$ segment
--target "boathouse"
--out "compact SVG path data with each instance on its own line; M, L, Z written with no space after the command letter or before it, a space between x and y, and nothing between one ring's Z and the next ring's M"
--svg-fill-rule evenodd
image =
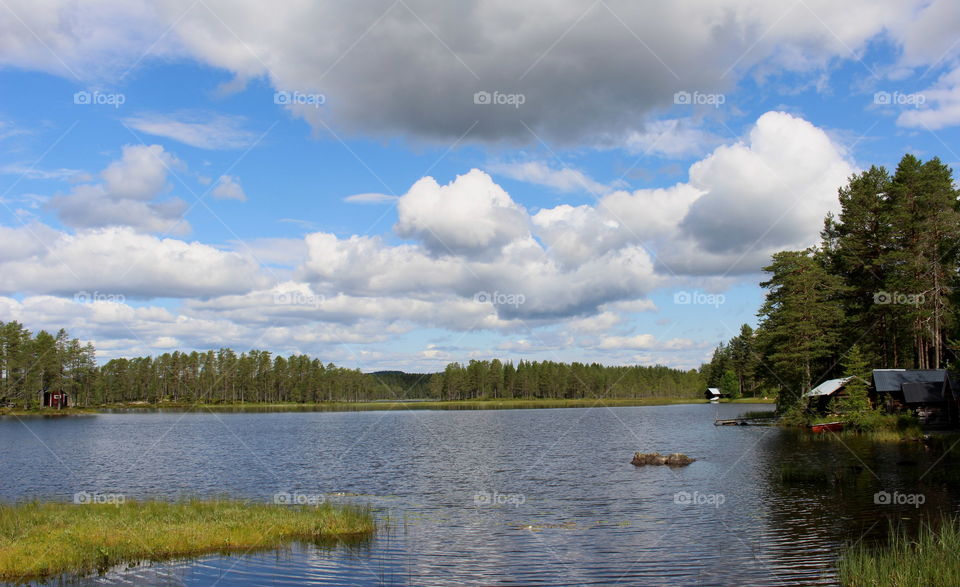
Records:
M960 387L953 376L945 369L878 369L873 371L873 392L879 405L885 406L888 411L912 411L923 424L930 426L954 426L958 424L958 400L960 400Z
M820 412L826 412L832 399L845 396L845 389L847 385L855 377L845 377L843 378L831 379L823 382L804 394L804 398L808 399L808 406Z
M719 400L722 396L721 392L720 392L719 388L713 388L711 387L706 390L704 394L706 399L711 400Z

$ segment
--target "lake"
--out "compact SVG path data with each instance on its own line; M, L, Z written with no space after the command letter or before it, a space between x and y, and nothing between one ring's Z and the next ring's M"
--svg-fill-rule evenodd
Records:
M32 498L70 500L80 491L93 496L115 493L131 498L222 495L267 501L322 499L372 504L384 529L369 543L325 549L307 545L237 556L217 556L112 571L101 577L57 581L63 584L263 585L268 584L447 585L476 584L832 584L838 547L849 541L881 539L892 520L912 526L926 515L958 511L957 459L917 443L879 444L827 441L772 427L714 427L713 420L772 405L696 404L640 407L498 410L250 413L136 412L65 418L0 418L0 500L11 501ZM634 451L684 452L698 460L686 468L634 467L629 463ZM783 467L829 469L829 479L792 481L780 478Z

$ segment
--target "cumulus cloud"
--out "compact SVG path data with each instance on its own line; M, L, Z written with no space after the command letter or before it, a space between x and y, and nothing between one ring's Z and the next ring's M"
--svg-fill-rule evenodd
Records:
M731 257L754 251L771 252L785 248L800 248L814 243L826 212L837 209L837 190L855 170L842 148L833 142L827 134L807 121L782 112L768 112L759 118L746 141L718 148L711 155L691 166L689 183L704 193L690 207L680 226L685 235L699 244L702 250Z
M158 145L125 145L122 150L121 158L110 163L100 174L102 181L98 183L77 185L67 194L53 197L48 204L56 212L63 223L74 228L91 228L111 226L128 226L150 232L170 232L179 235L190 231L190 225L182 218L187 206L180 198L157 199L169 189L167 177L169 170L182 166L179 160Z
M756 272L778 248L806 246L816 237L824 213L836 205L836 191L853 169L826 133L802 119L778 111L762 115L742 140L716 149L690 166L688 180L666 188L613 191L591 205L559 205L530 214L485 172L474 169L441 186L432 176L420 179L397 201L398 217L394 233L407 243L383 236L342 236L313 231L303 239L270 239L235 245L235 251L144 234L128 226L86 229L70 234L39 226L0 230L0 292L69 295L82 291L128 296L185 298L176 318L157 316L151 345L203 339L185 329L158 325L183 316L200 331L229 323L240 340L267 339L285 344L324 345L345 341L382 341L422 327L461 331L487 330L535 341L537 352L585 344L626 362L654 348L683 354L691 364L703 349L687 339L658 339L624 329L625 313L657 310L648 296L658 288L734 272ZM151 159L133 152L101 174L100 190L125 196L120 200L141 203L166 185L163 173L133 174L130 169ZM98 311L128 315L131 310L106 305ZM288 266L275 272L262 265L272 262ZM583 337L571 343L571 332Z
M824 215L837 207L837 190L855 169L841 146L834 143L826 133L803 119L781 112L769 112L761 116L743 141L721 146L690 167L688 180L667 188L614 191L594 205L571 206L565 204L539 211L532 219L537 236L564 265L579 265L625 245L642 246L656 257L658 272L673 275L716 275L758 272L772 253L785 248L804 248L815 243Z
M28 244L33 234L43 234L43 246L31 245L0 261L0 292L49 293L72 296L82 291L141 298L168 297L204 297L251 290L265 283L260 267L250 256L220 250L205 244L140 234L129 228L112 227L82 231L75 234L60 233L49 229L17 229L14 233L26 238Z
M224 200L231 200L246 201L247 197L240 184L237 177L229 175L221 175L216 184L211 192L214 198Z
M525 210L485 173L475 168L442 187L430 176L417 181L399 200L397 206L399 220L395 228L397 235L418 240L435 255L453 255L480 256L494 254L508 244L529 234L528 217Z

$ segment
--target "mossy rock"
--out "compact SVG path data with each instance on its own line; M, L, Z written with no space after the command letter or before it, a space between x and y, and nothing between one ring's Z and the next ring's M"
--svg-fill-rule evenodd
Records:
M644 453L636 452L631 462L634 466L657 465L665 465L673 467L687 466L696 460L681 453L674 453L666 456L656 452L652 453Z

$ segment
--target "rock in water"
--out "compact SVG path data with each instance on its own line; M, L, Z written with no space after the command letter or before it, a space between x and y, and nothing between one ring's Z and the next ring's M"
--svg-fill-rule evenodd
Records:
M696 460L682 453L674 453L666 457L666 465L671 466L687 466Z
M634 466L657 465L665 465L673 467L678 466L686 466L695 461L695 459L680 453L674 453L668 456L664 456L657 452L651 453L644 453L636 452L631 462Z

